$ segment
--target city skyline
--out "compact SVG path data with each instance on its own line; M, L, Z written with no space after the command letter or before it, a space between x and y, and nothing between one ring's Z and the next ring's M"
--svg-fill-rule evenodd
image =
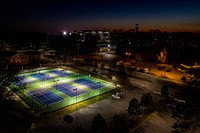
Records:
M135 0L128 0L120 1L108 0L110 1L98 0L94 1L90 0L80 1L81 0L67 1L62 0L52 1L45 1L34 0L27 1L23 0L21 1L7 1L1 2L2 7L0 10L0 19L1 17L0 26L0 31L25 31L48 32L69 31L83 29L103 29L105 28L109 30L118 29L122 29L126 30L135 28L135 24L140 24L140 31L148 31L152 29L159 29L162 31L167 31L172 32L181 31L200 32L200 1L196 0L187 1L185 0L178 0L174 1L170 0L166 1L157 0L153 1L141 0L143 1Z

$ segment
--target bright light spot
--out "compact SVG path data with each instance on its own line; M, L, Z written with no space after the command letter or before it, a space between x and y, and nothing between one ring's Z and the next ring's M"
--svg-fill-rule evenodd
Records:
M128 52L124 53L127 55L131 55L132 54Z
M63 34L66 35L66 32L64 30Z
M118 84L115 86L120 87L120 85Z

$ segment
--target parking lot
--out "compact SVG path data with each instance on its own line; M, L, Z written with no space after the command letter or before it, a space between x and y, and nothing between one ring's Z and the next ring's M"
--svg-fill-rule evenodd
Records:
M82 108L69 114L73 116L74 122L71 124L67 124L63 119L64 113L67 112L68 108L66 108L58 113L56 113L48 114L52 116L50 119L48 116L44 116L42 120L39 124L41 124L42 125L36 128L31 131L33 133L37 133L39 132L44 133L49 131L50 129L53 133L54 130L58 132L63 132L67 131L68 132L72 132L74 131L76 126L81 124L83 128L87 130L91 130L90 129L94 115L95 116L99 113L106 119L106 123L108 127L109 128L112 122L112 121L111 117L115 114L122 114L127 117L129 116L129 115L126 110L128 106L130 100L134 97L140 99L141 95L142 95L143 91L138 89L132 89L134 90L129 90L124 93L126 93L126 97L118 99L116 99L111 96L88 106ZM81 106L85 106L80 103L77 105L79 109ZM42 124L46 123L45 126Z

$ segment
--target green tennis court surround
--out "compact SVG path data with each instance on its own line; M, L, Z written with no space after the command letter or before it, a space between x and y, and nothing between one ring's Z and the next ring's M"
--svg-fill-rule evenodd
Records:
M18 94L23 99L33 108L42 112L49 112L54 111L59 109L76 103L99 95L110 91L115 89L115 85L110 82L99 79L89 76L78 73L72 71L59 68L55 69L39 70L38 71L22 73L18 75L18 80L14 82L13 83L10 87L11 88L17 88L20 90Z

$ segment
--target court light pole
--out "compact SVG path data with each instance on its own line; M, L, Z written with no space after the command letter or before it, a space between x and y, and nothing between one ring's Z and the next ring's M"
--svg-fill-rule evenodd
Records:
M77 112L77 88L74 88L73 91L76 91L76 114ZM77 115L76 116L77 118Z
M33 95L31 95L32 99L32 109L33 107Z
M77 105L77 88L75 88L72 90L76 92L76 107Z
M53 81L56 82L56 91L57 89L57 83L59 80L58 79Z
M33 94L32 97L32 106L34 109L33 97L37 96L35 95L37 94Z

